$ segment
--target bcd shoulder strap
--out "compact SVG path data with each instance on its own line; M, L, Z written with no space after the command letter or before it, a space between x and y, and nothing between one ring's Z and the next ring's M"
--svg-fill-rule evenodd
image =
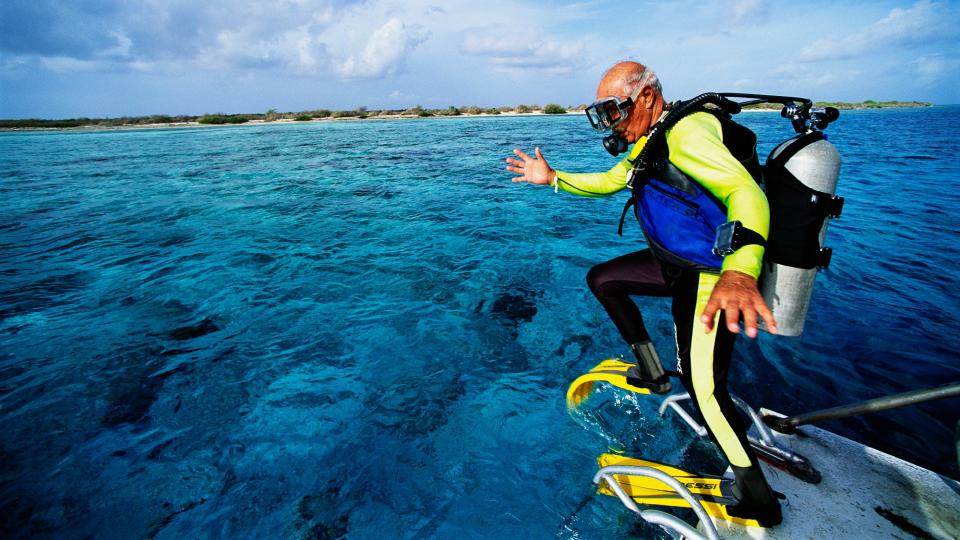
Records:
M636 192L651 178L664 170L668 166L669 151L666 140L666 132L685 117L696 112L706 112L727 118L740 112L740 104L717 93L705 93L686 101L680 101L672 103L668 113L652 127L645 144L639 155L632 161L633 167L628 173L626 184L632 191L631 195L624 205L618 225L618 235L622 236L623 226L627 213L636 203ZM716 108L706 108L706 104L714 104Z

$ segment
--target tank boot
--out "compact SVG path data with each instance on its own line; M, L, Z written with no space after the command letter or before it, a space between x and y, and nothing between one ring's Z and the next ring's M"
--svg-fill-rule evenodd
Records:
M671 391L672 385L668 375L664 370L658 355L651 341L630 344L630 348L637 360L637 365L628 371L626 379L629 384L641 388L645 388L657 394L665 394Z
M783 496L774 492L769 486L758 464L750 467L741 467L731 466L736 479L735 492L739 492L739 502L734 505L727 506L726 510L729 515L738 518L755 520L763 527L772 527L778 525L782 522L782 514L778 497L782 498Z

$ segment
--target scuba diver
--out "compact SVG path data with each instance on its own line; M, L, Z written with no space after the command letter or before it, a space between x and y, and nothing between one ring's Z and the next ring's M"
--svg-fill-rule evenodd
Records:
M627 374L627 384L661 394L671 392L670 375L679 376L705 422L712 440L721 449L735 474L738 503L726 509L731 516L755 520L767 528L783 521L779 501L769 486L747 439L746 428L725 386L740 319L749 338L757 337L759 317L771 333L778 332L774 317L757 287L771 218L767 200L759 184L760 172L753 133L723 115L701 107L658 129L672 107L664 100L660 83L653 72L637 62L619 62L606 71L599 84L595 101L585 111L593 127L599 132L612 131L602 142L614 156L634 145L627 157L605 173L571 173L552 169L538 147L533 157L515 148L516 158L508 157L506 170L516 174L512 181L546 185L579 196L608 196L629 187L634 192L623 213L632 205L650 247L594 266L586 275L590 289L607 312L638 362ZM632 296L671 297L677 347L677 372L665 372ZM721 211L719 230L703 231L699 213ZM660 161L657 167L646 167L643 149L658 142Z

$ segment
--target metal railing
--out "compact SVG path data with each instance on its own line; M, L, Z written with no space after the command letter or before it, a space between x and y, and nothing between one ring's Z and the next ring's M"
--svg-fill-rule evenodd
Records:
M719 540L720 538L716 528L706 511L695 496L681 483L672 476L654 468L638 466L622 466L614 465L601 468L595 475L593 481L596 485L605 480L608 486L625 506L632 511L640 515L645 521L662 527L670 531L675 531L687 538L695 540ZM653 478L663 483L672 489L687 502L699 519L704 532L700 533L686 522L668 513L656 510L641 510L637 504L616 480L615 474L634 476L639 476Z
M758 433L759 439L748 435L747 439L756 452L783 465L791 474L808 483L818 484L822 478L820 473L815 469L807 458L789 449L777 444L770 429L764 420L770 417L762 417L756 411L740 398L730 395L736 406L747 414ZM659 408L659 413L662 417L668 408L673 411L702 438L708 435L707 429L694 419L687 410L681 406L680 402L691 399L690 393L678 393L666 397L662 402Z

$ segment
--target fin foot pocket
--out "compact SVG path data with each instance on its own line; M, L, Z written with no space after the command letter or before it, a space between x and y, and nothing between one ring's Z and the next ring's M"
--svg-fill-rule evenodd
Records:
M626 381L629 385L650 390L652 392L660 395L669 393L672 389L672 384L668 375L661 376L651 381L640 374L637 366L634 366L627 372Z
M782 523L782 513L779 500L785 497L771 488L767 482L759 465L747 467L730 466L736 479L737 491L741 492L740 500L735 504L727 507L727 513L731 516L743 519L754 519L763 527L772 527Z
M730 516L743 519L755 520L761 527L768 528L781 524L783 518L779 500L775 499L764 504L758 504L747 501L742 501L734 505L727 506L726 511Z
M627 382L633 386L646 388L657 394L666 394L672 390L669 374L664 370L659 357L651 341L647 340L643 342L630 344L630 348L636 358L636 364L628 371Z

